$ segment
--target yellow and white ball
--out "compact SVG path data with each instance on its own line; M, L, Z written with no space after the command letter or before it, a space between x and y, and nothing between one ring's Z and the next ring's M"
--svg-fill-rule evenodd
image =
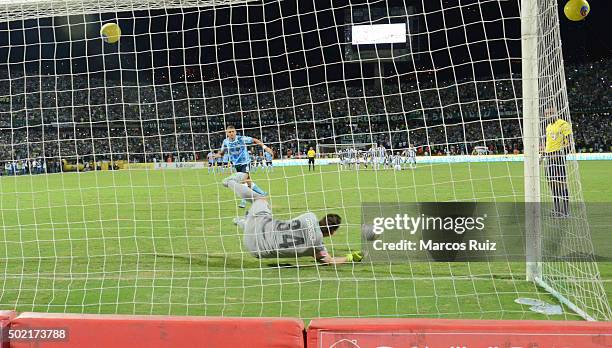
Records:
M118 42L121 36L121 30L118 24L116 23L107 23L102 26L100 30L100 34L103 40L108 43L114 43Z
M572 21L579 21L584 19L588 15L590 11L590 7L589 3L585 0L569 0L564 7L564 12L567 18Z

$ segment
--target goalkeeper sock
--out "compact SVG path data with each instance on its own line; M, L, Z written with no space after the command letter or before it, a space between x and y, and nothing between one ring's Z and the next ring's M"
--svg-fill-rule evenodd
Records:
M253 182L251 184L251 189L257 193L263 196L265 196L267 193L264 191Z
M562 191L561 202L561 212L565 215L569 215L570 211L569 202L569 192L567 188L564 188Z

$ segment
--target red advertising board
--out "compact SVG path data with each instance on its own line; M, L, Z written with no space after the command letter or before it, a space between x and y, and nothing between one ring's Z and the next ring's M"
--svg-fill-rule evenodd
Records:
M350 319L344 320L323 319L312 321L308 331L308 348L498 348L595 348L612 347L612 323L561 322L541 321L495 321L416 319Z

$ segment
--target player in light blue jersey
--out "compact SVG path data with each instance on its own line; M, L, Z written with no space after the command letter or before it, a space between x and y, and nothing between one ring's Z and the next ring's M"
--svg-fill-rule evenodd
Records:
M273 162L272 164L273 159L273 155L268 152L264 152L265 167L266 171L273 171Z
M273 151L259 140L248 136L238 135L234 126L228 126L226 129L226 134L227 138L223 141L219 155L222 156L227 153L232 164L236 172L246 173L244 183L254 191L261 195L265 195L267 194L252 181L249 174L251 161L247 146L253 144L261 146L264 151L273 155ZM243 199L238 207L242 208L246 207L246 200Z
M223 154L222 159L221 172L224 173L227 171L230 171L231 173L230 164L230 157L228 153L224 153L226 154Z
M215 173L215 158L214 153L215 152L211 151L207 154L208 166L208 173Z

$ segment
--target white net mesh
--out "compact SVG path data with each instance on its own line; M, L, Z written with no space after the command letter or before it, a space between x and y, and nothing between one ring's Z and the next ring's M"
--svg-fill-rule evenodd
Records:
M275 151L274 170L256 171L250 177L269 195L275 219L289 219L304 213L341 215L342 227L326 244L329 255L342 256L359 248L361 202L477 201L486 202L521 202L524 198L522 166L516 154L522 152L520 14L517 1L475 1L420 1L410 5L386 1L114 2L4 2L0 18L0 158L5 174L0 180L0 233L1 305L26 310L62 312L323 317L426 316L484 318L539 318L513 300L519 297L534 297L553 302L553 298L525 278L525 262L465 263L370 263L321 266L311 257L256 258L246 249L240 219L245 213L233 193L220 184L231 172L225 159L208 158L208 154L221 149L227 125L235 126L239 134L256 138ZM582 265L567 262L544 267L542 281L597 319L611 318L595 262ZM315 172L306 170L306 149L340 149L378 143L391 155L405 156L413 148L419 163L411 172L377 166L357 171L341 170L332 159L319 158ZM540 1L543 45L541 70L552 82L542 81L540 100L554 99L563 116L569 120L554 1ZM401 44L351 45L352 25L406 23L407 42ZM98 35L102 23L118 22L123 34L118 44L105 44ZM576 163L568 161L572 200L581 201ZM251 146L251 166L268 161L261 146ZM573 230L589 235L583 218ZM567 310L563 318L577 317ZM478 154L484 147L491 156Z

